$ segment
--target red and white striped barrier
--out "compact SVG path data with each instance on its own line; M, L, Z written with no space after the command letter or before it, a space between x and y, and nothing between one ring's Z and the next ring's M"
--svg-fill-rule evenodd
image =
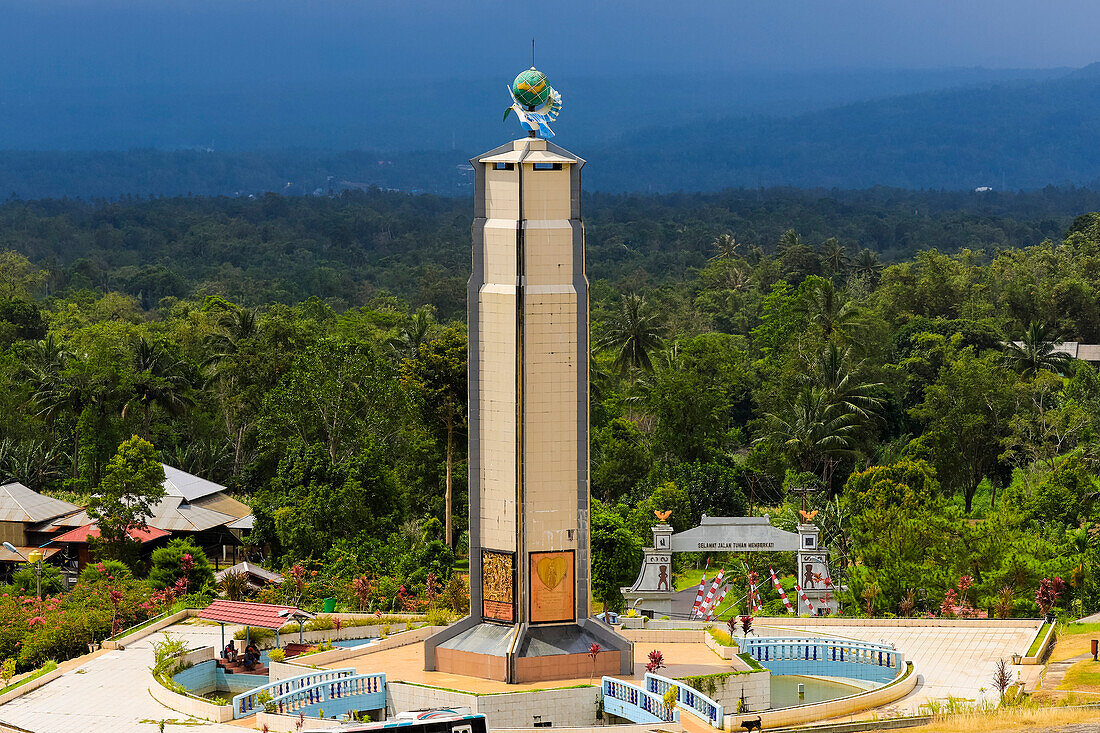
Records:
M699 611L703 600L706 581L706 573L709 566L709 558L707 558L703 574L701 578L696 597L689 618L694 618Z
M796 583L794 587L795 591L799 594L800 599L805 603L811 614L815 613L814 607L805 594L801 587Z
M723 580L724 570L720 568L716 575L713 583L709 590L703 603L700 608L698 616L705 618L710 612L712 608L712 602L718 589L721 585Z
M786 609L789 613L794 614L795 612L792 605L788 599L777 578L773 568L769 567L771 578L776 589Z
M717 597L707 615L707 621L712 621L714 618L715 611L721 607L721 604L729 590L729 586L728 584L723 587L721 592Z

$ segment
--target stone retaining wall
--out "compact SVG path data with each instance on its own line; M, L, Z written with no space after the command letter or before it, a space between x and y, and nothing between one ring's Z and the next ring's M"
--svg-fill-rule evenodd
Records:
M197 616L200 611L196 609L185 609L165 617L156 622L122 638L114 640L103 640L101 648L110 650L124 648L125 645L133 643L190 617Z
M758 616L753 618L756 626L797 627L808 629L823 628L835 626L920 627L952 627L965 628L977 625L989 626L994 625L1009 628L1038 628L1043 623L1043 619L956 619L934 618L866 618L835 616L823 617L799 617L791 616L769 617ZM703 629L713 625L713 622L697 621L630 618L621 617L624 631L643 628L647 630L664 629L680 630L693 629Z
M553 728L594 727L600 722L595 718L600 691L599 685L580 687L482 695L391 681L387 686L387 715L392 716L401 711L439 707L452 708L456 707L469 708L472 712L486 714L488 728L532 728L538 717L542 723L551 723Z
M150 695L159 703L171 709L184 714L210 720L216 722L227 722L233 720L233 705L220 706L194 697L179 694L165 688L154 679L148 689Z
M725 730L740 730L742 720L754 720L758 715L765 729L774 727L798 725L843 716L889 704L909 694L917 686L918 676L909 662L904 676L885 686L839 699L770 711L764 711L754 714L725 714Z

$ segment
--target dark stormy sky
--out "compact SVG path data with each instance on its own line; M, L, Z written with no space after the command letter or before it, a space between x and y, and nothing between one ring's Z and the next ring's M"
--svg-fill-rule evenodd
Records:
M691 74L738 71L785 72L830 69L923 69L953 67L1025 68L1083 66L1098 59L1094 33L1100 25L1100 4L1093 0L690 0L681 3L668 0L545 0L538 2L491 0L356 0L0 0L0 88L232 83L252 81L375 78L396 79L508 77L528 62L530 36L538 38L538 65L551 74L614 76L618 74Z

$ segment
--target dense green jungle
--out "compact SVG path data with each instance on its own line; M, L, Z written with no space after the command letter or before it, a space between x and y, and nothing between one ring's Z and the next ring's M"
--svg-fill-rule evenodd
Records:
M1049 587L1057 587L1052 612L1077 616L1099 610L1100 373L1096 364L1071 359L1052 348L1053 341L1100 343L1100 213L1100 191L1052 188L1028 193L958 193L902 191L739 190L697 195L590 195L584 199L591 298L591 458L593 589L597 601L621 609L619 587L634 579L656 510L668 510L678 531L709 515L767 514L778 527L793 528L804 492L833 554L834 580L847 615L1032 615L1049 609ZM166 462L228 486L255 511L252 545L269 547L273 568L304 568L347 585L360 576L402 598L449 579L466 552L466 378L465 285L470 268L470 201L371 190L310 197L6 201L0 213L0 474L37 490L83 503L99 491L120 448L139 435ZM737 568L794 570L790 557L715 558ZM448 491L457 510L446 517Z

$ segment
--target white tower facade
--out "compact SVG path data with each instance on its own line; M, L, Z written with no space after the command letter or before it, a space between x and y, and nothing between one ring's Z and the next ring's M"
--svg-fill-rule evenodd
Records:
M597 661L596 670L615 674L632 672L632 645L609 628L590 618L589 487L589 322L580 179L584 160L536 136L513 141L471 160L476 174L472 272L468 290L469 365L469 505L471 616L426 643L426 668L454 672L478 668L477 675L514 682L567 678L574 673L589 674L593 664L586 652L593 643L607 651Z

